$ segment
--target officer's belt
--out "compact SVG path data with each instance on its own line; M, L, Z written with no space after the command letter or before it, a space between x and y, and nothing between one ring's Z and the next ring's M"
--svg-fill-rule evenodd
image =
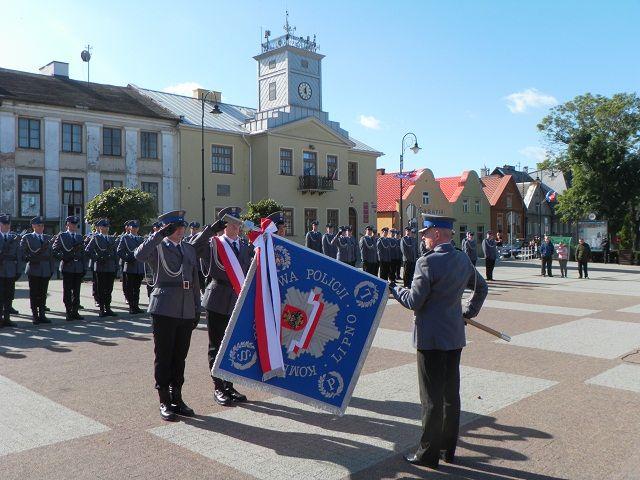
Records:
M184 289L184 285L185 285L183 281L158 281L153 285L154 287L163 288L167 288L178 287L182 289Z

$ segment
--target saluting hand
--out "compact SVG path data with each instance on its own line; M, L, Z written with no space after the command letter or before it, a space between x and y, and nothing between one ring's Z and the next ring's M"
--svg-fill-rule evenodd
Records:
M218 220L212 224L212 228L215 234L216 234L225 229L227 225L227 222L221 219L219 220Z
M158 232L162 237L166 237L172 235L177 229L177 225L174 223L170 223L165 225L158 230Z

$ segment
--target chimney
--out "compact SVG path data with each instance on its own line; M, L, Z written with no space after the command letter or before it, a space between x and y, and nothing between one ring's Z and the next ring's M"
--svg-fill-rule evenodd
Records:
M69 64L64 62L53 61L48 64L40 68L39 70L43 75L62 77L69 78Z
M221 92L217 91L211 91L206 100L215 103L221 103ZM207 89L198 88L193 90L193 95L192 93L193 98L198 98L196 99L201 100L206 95L208 91Z
M486 166L483 168L481 168L481 177L484 177L489 176L489 170Z
M385 173L385 168L379 168L376 170L376 174L379 175L384 175Z

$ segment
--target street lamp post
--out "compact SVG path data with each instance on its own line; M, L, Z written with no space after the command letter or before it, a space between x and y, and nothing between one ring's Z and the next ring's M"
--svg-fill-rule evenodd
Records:
M212 91L207 91L201 98L202 109L201 126L201 190L202 198L201 196L202 208L202 226L206 225L205 204L205 165L204 142L204 125L205 105L207 97L214 92ZM216 115L223 114L219 107L218 103L216 102L213 109L210 113Z
M399 176L400 180L399 213L399 228L402 232L403 226L403 161L404 153L407 147L406 140L408 136L412 136L414 141L414 145L410 148L415 155L422 149L418 146L416 134L409 132L404 135L402 139L402 146L400 158L400 167Z

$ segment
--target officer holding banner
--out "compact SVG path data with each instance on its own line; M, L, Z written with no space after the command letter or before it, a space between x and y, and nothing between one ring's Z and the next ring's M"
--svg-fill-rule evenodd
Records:
M425 214L421 233L428 253L418 259L411 289L396 286L393 282L390 286L392 294L404 307L415 312L414 339L416 343L423 430L419 445L415 453L404 458L410 463L437 469L441 456L448 464L453 462L457 443L460 413L460 378L459 367L462 348L466 345L465 336L465 318L473 318L478 314L488 292L487 284L472 264L465 253L452 246L451 241L454 218ZM473 288L473 294L463 310L461 300L465 288Z
M197 271L197 258L193 246L182 241L186 226L184 209L166 213L157 218L163 225L155 232L150 234L141 245L135 249L134 256L137 261L150 263L153 273L153 291L151 295L148 310L152 318L155 357L154 364L155 387L158 391L160 403L160 417L166 421L176 421L176 415L192 417L196 414L183 400L182 391L186 358L189 350L192 331L199 321L200 303L199 281Z
M239 236L240 228L242 224L240 217L241 209L237 207L227 207L218 212L218 220L190 239L190 243L195 247L198 258L208 259L208 269L204 273L209 281L202 300L206 312L209 341L208 354L208 361L210 373L221 344L245 276L249 268L253 252L247 241ZM214 385L214 399L219 405L228 406L236 402L242 402L247 400L246 396L240 393L234 388L232 383L212 376ZM224 228L224 235L217 235Z

